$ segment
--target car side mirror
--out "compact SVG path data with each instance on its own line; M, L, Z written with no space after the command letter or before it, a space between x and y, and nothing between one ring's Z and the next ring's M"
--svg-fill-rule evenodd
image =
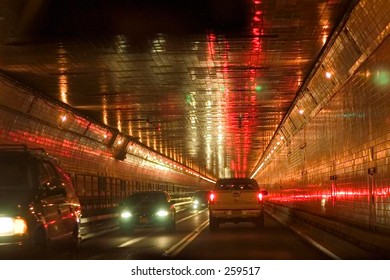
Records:
M264 196L268 195L268 191L264 190L260 192L262 193L261 194Z

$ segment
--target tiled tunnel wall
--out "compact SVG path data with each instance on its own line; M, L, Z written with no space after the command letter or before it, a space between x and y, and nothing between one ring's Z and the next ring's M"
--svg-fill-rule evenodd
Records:
M277 155L259 174L257 178L270 192L269 200L289 207L296 208L343 222L375 231L389 233L390 227L390 41L388 35L379 46L336 93L326 106L321 109L300 131L290 138Z
M121 138L117 133L90 120L55 102L42 97L39 93L33 91L5 77L0 77L0 144L23 144L29 147L43 148L50 154L59 159L62 166L73 176L78 193L85 206L91 208L112 208L126 195L135 190L166 190L174 195L189 192L207 187L206 182L197 178L145 159L145 154L149 152L144 146L128 143L126 160L118 160L114 158L120 148L118 142ZM150 153L151 158L154 153Z

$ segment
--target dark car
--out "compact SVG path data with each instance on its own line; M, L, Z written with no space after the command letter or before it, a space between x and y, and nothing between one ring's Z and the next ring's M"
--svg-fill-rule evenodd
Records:
M33 252L47 253L52 246L60 243L64 244L69 248L77 248L80 240L80 218L81 214L79 201L76 195L70 178L59 165L57 161L41 149L29 149L25 146L19 145L0 145L0 257L3 253L14 252Z
M174 204L171 201L170 195L164 191L142 191L133 193L122 202L120 204L120 225L121 229L130 232L135 228L146 227L163 227L170 231L174 231L176 228L176 212Z
M192 198L192 208L195 209L202 209L207 207L208 205L208 200L210 191L204 190L195 192Z

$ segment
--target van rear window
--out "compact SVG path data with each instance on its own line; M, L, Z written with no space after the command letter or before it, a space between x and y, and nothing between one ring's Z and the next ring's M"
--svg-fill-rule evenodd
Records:
M257 190L257 186L255 186L251 184L221 184L217 186L217 189L222 190Z
M253 179L229 178L231 179L221 179L216 182L214 189L216 190L259 190L259 187L257 182Z

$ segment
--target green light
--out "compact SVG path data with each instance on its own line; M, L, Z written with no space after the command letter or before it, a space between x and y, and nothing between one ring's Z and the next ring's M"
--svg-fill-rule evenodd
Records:
M378 71L375 75L374 80L376 84L381 85L385 85L389 84L390 80L390 75L388 71Z
M191 103L191 97L188 93L186 96L186 103L189 104Z
M259 92L262 91L263 87L260 85L256 85L255 90L257 91L255 92Z

